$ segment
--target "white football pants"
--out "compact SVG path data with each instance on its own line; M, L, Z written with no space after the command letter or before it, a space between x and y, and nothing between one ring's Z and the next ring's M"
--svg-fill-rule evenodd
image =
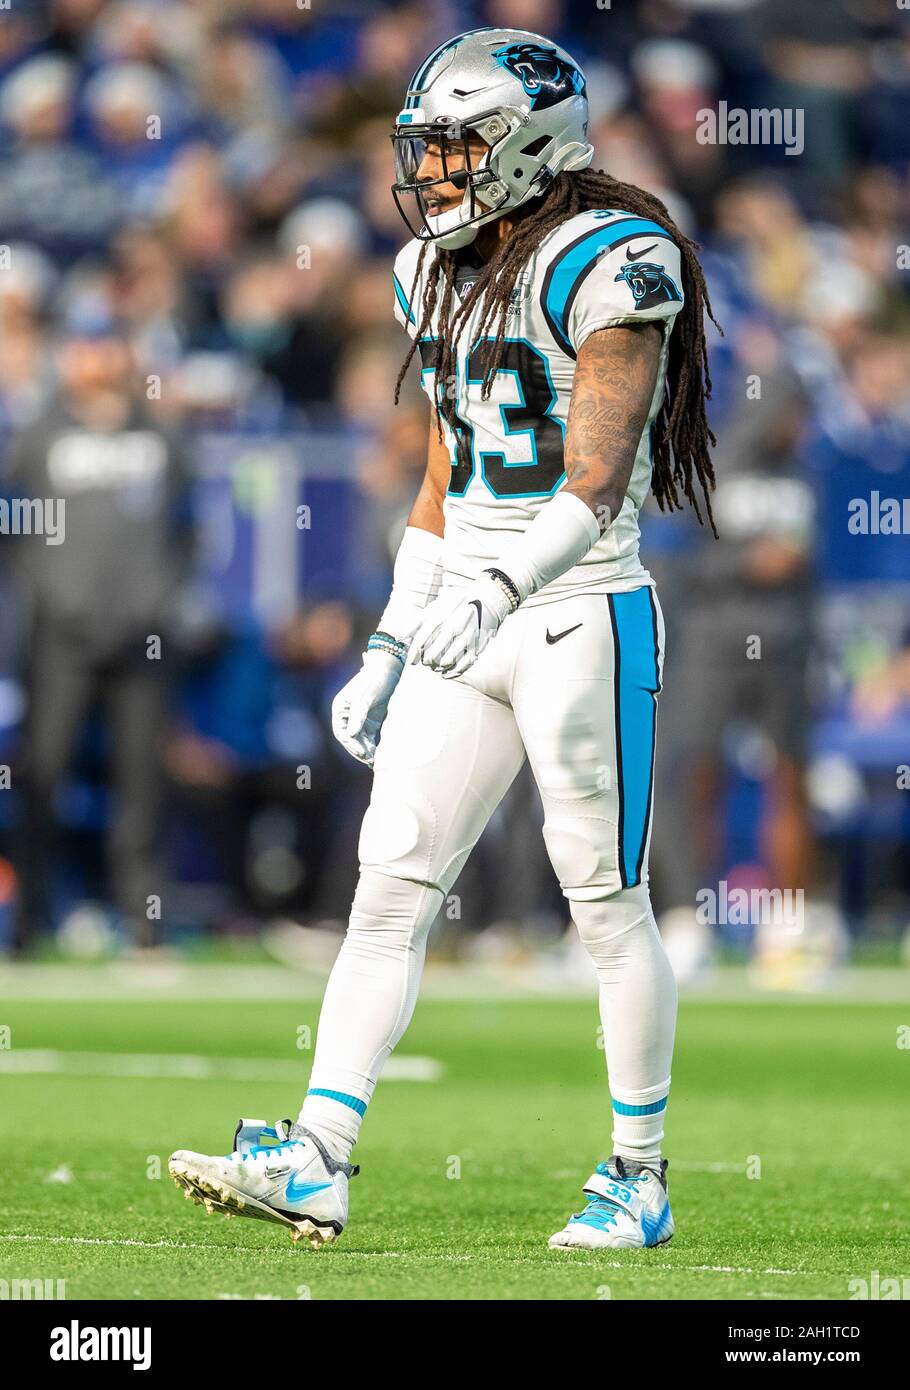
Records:
M614 1150L630 1158L659 1157L677 1013L675 980L657 932L646 887L652 803L656 700L662 669L663 621L654 590L644 587L624 594L580 595L522 609L511 615L465 677L449 681L422 665L406 667L389 707L375 760L373 790L359 840L360 874L347 933L326 988L310 1085L300 1120L346 1158L385 1061L409 1024L416 1001L430 925L492 814L528 756L545 809L544 842L578 930L595 966L612 1101Z

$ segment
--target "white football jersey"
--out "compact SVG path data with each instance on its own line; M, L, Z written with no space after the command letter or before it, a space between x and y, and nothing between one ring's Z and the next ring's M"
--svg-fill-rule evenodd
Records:
M565 485L564 440L577 354L592 331L620 324L658 318L666 325L655 391L621 512L581 562L526 601L544 602L574 593L630 590L652 582L640 563L638 515L651 482L651 429L663 398L669 335L683 300L680 251L668 232L656 223L620 210L593 210L576 215L548 234L518 276L506 327L505 352L488 400L481 400L482 364L478 349L479 305L461 335L456 383L457 410L469 449L469 463L457 463L453 433L442 423L454 465L444 506L444 558L447 580L470 581L506 554L510 536L524 531L542 505ZM414 239L399 252L394 265L395 314L413 339L420 321L424 280L437 248L428 246L418 286L414 284L422 242ZM437 309L429 332L419 344L425 390L435 405L432 361L439 328ZM460 293L465 294L480 272L470 247L458 253Z

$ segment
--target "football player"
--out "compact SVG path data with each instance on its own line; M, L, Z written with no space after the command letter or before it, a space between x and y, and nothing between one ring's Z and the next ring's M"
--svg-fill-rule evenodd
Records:
M647 884L657 694L662 684L663 624L653 582L640 562L638 514L650 486L662 508L691 505L711 522L707 359L702 315L711 310L695 251L656 197L593 170L584 74L569 54L545 38L523 31L483 28L456 37L431 53L413 76L395 125L396 201L413 235L394 266L395 313L411 339L402 375L416 354L432 409L427 468L395 564L392 594L356 675L333 702L334 732L352 756L373 767L373 789L359 844L360 874L347 933L326 989L309 1089L296 1125L242 1122L233 1153L223 1160L181 1151L170 1160L175 1179L207 1207L280 1220L315 1245L334 1240L347 1222L350 1155L382 1067L408 1025L416 1001L429 928L487 822L527 756L544 804L546 849L597 973L613 1115L612 1152L585 1183L586 1206L549 1240L553 1248L645 1247L663 1243L674 1233L661 1148L674 1042L677 988L652 915Z

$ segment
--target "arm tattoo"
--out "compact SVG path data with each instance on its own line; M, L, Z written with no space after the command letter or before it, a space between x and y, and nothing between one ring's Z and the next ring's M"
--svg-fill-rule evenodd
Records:
M588 337L578 356L568 416L565 445L567 491L579 496L591 509L604 530L618 514L626 492L655 389L662 341L661 325L647 322L597 330Z

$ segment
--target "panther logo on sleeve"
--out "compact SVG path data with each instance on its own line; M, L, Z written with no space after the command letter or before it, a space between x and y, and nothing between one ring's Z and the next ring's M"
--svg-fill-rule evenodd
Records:
M545 109L576 94L584 94L586 89L585 80L582 72L559 54L555 48L531 43L515 43L495 50L492 56L521 82L525 92L531 100L531 109L537 111Z
M631 261L623 265L620 271L614 278L614 282L624 280L629 286L634 296L636 311L643 310L664 302L682 301L682 294L663 266L656 263L645 261Z

